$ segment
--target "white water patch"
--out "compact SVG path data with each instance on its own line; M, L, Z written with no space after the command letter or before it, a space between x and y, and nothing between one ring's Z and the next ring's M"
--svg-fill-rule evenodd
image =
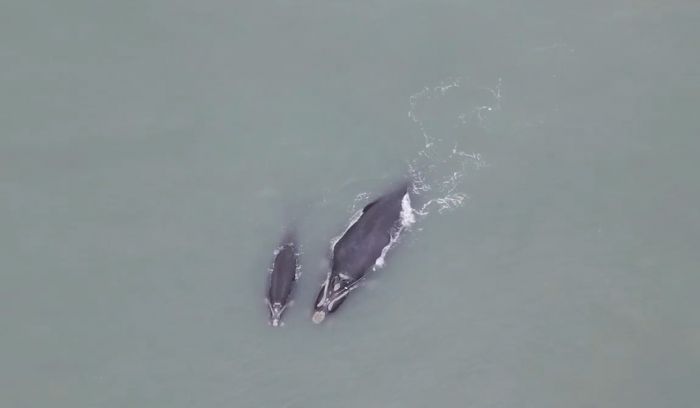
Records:
M376 259L375 263L372 268L372 271L376 271L376 270L381 268L385 265L386 255L391 248L395 245L398 240L400 233L403 228L399 227L393 230L390 234L390 241L382 250L380 256Z
M416 221L413 208L412 207L409 193L407 193L402 197L401 207L402 207L400 215L400 221L403 228L407 228L414 224Z
M389 251L399 240L400 235L403 230L411 227L416 222L415 211L412 207L409 193L407 192L403 197L401 203L401 208L400 217L396 227L390 232L390 242L383 248L379 258L376 260L372 270L374 271L383 267L385 264L386 255Z
M413 213L423 218L433 211L443 213L463 206L470 197L462 190L465 177L471 173L489 166L484 160L481 153L465 150L462 146L477 142L479 137L487 137L495 114L501 110L502 88L502 79L498 79L494 87L477 86L462 78L450 78L434 86L427 86L409 98L410 107L408 116L417 127L422 137L424 145L408 163L408 171L412 181L412 192L421 198L423 204Z

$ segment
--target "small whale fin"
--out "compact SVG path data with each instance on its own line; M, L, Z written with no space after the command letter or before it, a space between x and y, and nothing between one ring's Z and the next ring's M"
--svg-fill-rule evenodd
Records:
M370 208L375 204L379 201L378 200L374 200L368 204L363 208L363 213L366 213L368 210Z
M395 194L399 193L403 195L408 192L409 187L410 183L407 181L402 181L398 186L371 202L366 205L365 206L362 211L365 213L374 205L378 202L384 197Z

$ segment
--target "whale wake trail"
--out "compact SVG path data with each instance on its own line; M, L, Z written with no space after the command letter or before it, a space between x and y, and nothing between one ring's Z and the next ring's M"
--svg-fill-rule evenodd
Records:
M463 189L463 183L466 176L489 165L484 159L482 153L466 150L465 146L477 143L479 138L488 136L490 124L501 109L502 89L501 78L493 87L477 86L461 78L451 78L432 86L427 86L409 97L408 117L416 126L423 146L408 162L408 171L413 183L413 192L422 202L420 208L414 208L415 213L422 218L435 211L440 214L463 206L469 197Z
M401 219L391 234L391 239L372 269L378 269L384 266L386 253L399 241L401 233L433 213L442 214L464 206L469 197L464 190L464 179L489 165L482 153L468 150L466 146L475 145L490 134L492 124L501 110L502 94L502 82L499 77L492 86L475 85L470 81L459 77L443 80L436 85L426 86L409 97L408 118L415 127L420 145L412 156L407 161L407 172L411 182L409 189L417 203L417 207L412 206L411 197L407 194L402 201ZM374 198L374 193L363 191L356 194L347 211L351 215L344 231L329 241L331 254L337 242L362 215L362 209ZM352 179L345 184L359 184L358 180ZM319 204L327 204L325 198Z

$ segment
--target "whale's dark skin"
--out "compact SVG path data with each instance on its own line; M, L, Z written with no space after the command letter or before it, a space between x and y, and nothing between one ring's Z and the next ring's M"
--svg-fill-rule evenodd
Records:
M280 325L282 315L290 300L294 285L298 277L298 259L296 239L296 235L292 232L286 234L278 248L269 277L267 298L266 298L270 313L270 324L275 327Z
M391 242L392 234L399 228L402 208L402 200L408 193L409 183L404 183L365 206L360 217L342 236L333 247L331 271L322 285L314 306L314 313L312 319L315 323L319 323L325 318L326 314L334 312L345 300L350 291L356 288L367 273L375 266L383 251Z

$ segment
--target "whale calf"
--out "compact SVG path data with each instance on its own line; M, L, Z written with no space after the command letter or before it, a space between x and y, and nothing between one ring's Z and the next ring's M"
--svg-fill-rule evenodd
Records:
M282 324L281 318L290 301L294 285L299 276L299 269L296 236L294 232L288 232L284 237L275 251L275 257L269 274L268 289L266 299L270 315L269 321L272 326L276 327Z
M335 312L344 301L350 292L357 288L369 270L382 266L384 262L384 256L393 243L404 226L404 217L412 219L413 211L410 205L410 197L408 191L409 183L402 184L368 204L363 209L361 213L332 247L332 256L331 269L322 285L315 302L312 319L313 323L321 323L325 318L327 314Z

